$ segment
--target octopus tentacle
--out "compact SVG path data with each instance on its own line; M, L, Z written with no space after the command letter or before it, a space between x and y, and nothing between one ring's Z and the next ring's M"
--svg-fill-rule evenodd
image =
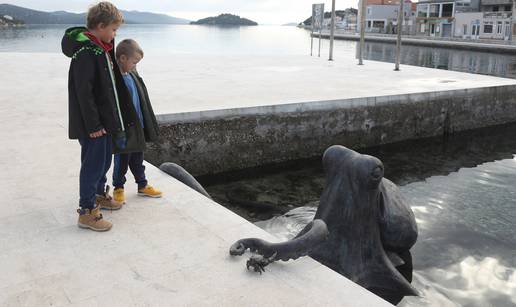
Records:
M310 252L320 244L327 240L329 234L326 223L323 220L315 219L306 226L295 239L280 243L272 243L256 238L250 238L242 239L234 243L230 248L230 255L235 256L243 255L247 249L260 255L266 258L270 258L274 255L274 261L279 260L286 261L308 255Z

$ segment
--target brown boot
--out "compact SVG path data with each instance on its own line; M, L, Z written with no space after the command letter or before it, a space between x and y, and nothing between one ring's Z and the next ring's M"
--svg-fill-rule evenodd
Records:
M102 232L103 231L107 231L111 229L112 225L109 221L104 220L102 215L100 212L100 206L98 206L93 209L78 209L77 212L79 213L78 226L81 228L90 229L96 231Z
M99 208L103 209L108 210L119 210L124 205L121 203L119 203L113 200L111 196L109 194L110 188L111 187L107 186L104 195L96 195L96 205L101 207Z

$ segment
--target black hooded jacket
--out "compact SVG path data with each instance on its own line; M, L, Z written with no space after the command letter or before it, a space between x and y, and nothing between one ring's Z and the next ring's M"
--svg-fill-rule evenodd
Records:
M67 30L62 40L62 52L71 59L68 88L69 96L69 139L75 139L88 138L91 133L104 129L111 135L118 135L122 133L121 117L126 131L132 128L142 129L133 106L129 92L125 85L114 55L114 51L110 52L111 61L107 60L105 51L89 39L84 33L88 30L83 27L75 27ZM112 61L119 101L120 113L117 107L113 85L108 67ZM132 151L143 151L145 147L145 141L140 148L132 148Z

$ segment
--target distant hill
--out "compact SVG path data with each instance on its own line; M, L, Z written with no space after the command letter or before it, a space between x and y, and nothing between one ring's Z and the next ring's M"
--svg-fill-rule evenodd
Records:
M189 24L196 25L212 25L233 26L256 26L259 24L246 18L241 18L240 16L229 14L222 14L216 17L210 17L198 20Z
M11 16L18 20L22 20L27 24L85 24L86 17L86 13L75 14L63 11L49 12L38 11L8 4L0 4L0 16L7 15ZM163 14L159 14L134 11L122 11L126 24L187 24L190 22L184 19L173 17Z
M165 14L159 14L146 12L132 11L122 11L124 18L127 23L144 24L189 24L191 20L188 20L170 16Z
M283 26L296 26L299 24L297 23L287 23L285 24L281 25Z

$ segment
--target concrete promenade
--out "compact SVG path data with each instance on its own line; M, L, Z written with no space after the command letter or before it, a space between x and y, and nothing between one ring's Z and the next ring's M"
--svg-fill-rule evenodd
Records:
M502 41L497 42L480 40L477 41L469 40L448 39L442 38L420 37L414 36L402 36L402 45L409 45L429 47L436 47L454 49L486 52L508 54L516 54L516 45L506 44ZM370 33L366 33L365 40L370 42L391 43L396 43L397 39L396 35L385 35ZM358 41L360 40L360 35L351 33L336 33L334 39ZM321 35L322 38L329 39L330 35L328 31L323 31ZM319 37L319 33L314 33L314 37Z
M232 259L228 255L229 245L241 237L254 236L275 241L275 238L217 204L196 193L147 164L147 174L150 182L164 191L164 198L155 201L135 197L136 186L129 181L126 187L129 202L120 212L105 212L104 216L115 224L109 233L96 233L79 229L76 225L77 218L79 155L79 143L67 140L67 72L69 60L58 54L26 54L0 53L0 166L0 196L0 306L289 306L391 306L343 277L307 258L293 262L272 264L262 276L244 270L246 257ZM272 94L273 88L256 88L255 79L243 80L241 75L219 70L220 62L211 67L189 66L198 60L194 57L187 59L179 57L169 62L161 60L142 62L142 74L147 80L157 113L199 111L209 108L228 108L252 103L238 98L262 93L268 104L280 99ZM270 76L302 69L290 66L266 66L258 62L252 70ZM291 99L311 100L300 93ZM277 85L279 89L290 84L288 79ZM293 95L295 88L284 91ZM219 105L223 100L229 105Z
M250 113L257 113L255 108L268 107L280 111L279 106L295 109L302 103L399 95L481 88L497 86L516 85L516 80L405 65L401 66L401 72L393 72L394 64L374 61L365 61L365 66L358 66L354 50L345 50L335 62L329 62L324 56L320 58L305 56L208 56L176 55L172 57L160 56L150 56L142 61L138 69L146 81L155 110L161 115L170 114L182 114L186 119L193 116L197 119L205 115L213 116L216 112L220 115ZM165 121L167 116L161 116Z
M358 66L351 53L348 58L341 57L332 63L320 58L304 56L278 57L194 57L185 55L176 57L168 65L159 65L159 57L146 62L141 71L149 85L154 104L159 110L164 140L148 152L147 158L156 164L168 161L178 162L196 175L216 173L317 156L322 154L327 147L337 143L356 148L438 135L516 121L516 80L402 65L401 72L393 72L394 64L370 61L365 61L365 66Z

